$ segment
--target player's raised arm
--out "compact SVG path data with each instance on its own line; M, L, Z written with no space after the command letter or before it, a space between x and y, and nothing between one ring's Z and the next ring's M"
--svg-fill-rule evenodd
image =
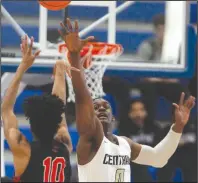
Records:
M131 147L132 151L131 155L132 159L132 161L139 164L148 165L156 167L163 167L168 162L169 158L173 155L177 148L184 128L187 123L189 119L190 113L195 104L195 98L191 96L184 102L184 98L185 94L183 93L182 92L180 100L179 105L175 104L172 105L175 107L174 122L170 130L164 139L158 144L153 148L145 145L141 145L133 142L129 139L127 139Z
M84 75L84 70L80 61L80 52L84 45L89 41L93 39L93 37L90 37L85 40L81 40L79 37L78 32L78 23L79 22L75 21L75 25L73 28L69 19L67 19L67 29L61 22L61 25L66 33L60 32L60 33L66 44L69 52L70 61L71 65L72 66L80 70L80 72L71 71L72 77L72 81L75 94L76 110L77 129L81 137L83 136L87 138L97 137L96 132L96 131L100 133L99 138L100 143L103 136L103 135L102 131L100 127L97 127L100 125L97 120L98 120L96 116L95 115L93 103L92 99L87 87Z
M64 62L65 61L58 60L56 63L54 70L54 83L52 91L52 94L58 96L64 103L66 106L66 81L65 74L66 66ZM69 133L66 121L65 113L63 113L63 119L57 132L57 134L55 138L63 143L67 145L71 153L73 147L72 146L71 138Z
M38 51L34 54L32 54L32 46L34 40L32 36L30 46L28 46L28 38L26 35L25 38L22 38L21 50L22 52L22 60L19 66L11 83L8 88L4 97L3 102L1 106L1 113L3 121L3 125L5 137L14 155L19 151L23 153L23 151L27 151L25 149L29 147L25 137L22 135L18 128L18 122L13 110L16 99L17 94L20 83L21 80L24 74L28 69L30 67L31 67L34 62L35 58L39 55L40 51Z

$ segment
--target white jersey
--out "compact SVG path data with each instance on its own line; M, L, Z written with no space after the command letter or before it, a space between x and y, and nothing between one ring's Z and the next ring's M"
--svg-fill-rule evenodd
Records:
M120 145L117 145L111 142L104 136L103 140L98 151L94 157L90 162L85 165L78 165L78 170L79 182L130 182L131 176L130 165L131 149L128 143L124 138L116 136L118 140L119 144Z

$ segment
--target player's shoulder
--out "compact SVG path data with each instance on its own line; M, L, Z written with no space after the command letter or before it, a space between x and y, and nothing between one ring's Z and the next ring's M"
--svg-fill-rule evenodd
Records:
M132 140L125 136L117 136L119 137L126 140L126 141L130 141Z
M132 140L129 138L125 136L117 136L117 137L122 139L123 140L130 146L131 146Z
M70 153L69 146L68 148L67 144L64 143L56 140L54 138L52 145L52 151L57 152L61 152L68 155L68 157Z

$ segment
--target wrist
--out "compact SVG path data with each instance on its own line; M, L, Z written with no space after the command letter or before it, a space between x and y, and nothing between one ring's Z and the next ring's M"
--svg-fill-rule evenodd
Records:
M22 63L24 62L22 61L19 66L17 70L18 71L21 73L25 73L28 69L26 64Z
M60 76L65 75L65 70L66 72L65 66L58 66L56 67L55 76L58 75Z
M184 128L184 126L176 123L174 123L171 128L172 128L173 131L177 133L182 133Z
M80 52L68 52L69 56L72 57L80 57Z
M81 66L80 61L81 61L80 57L80 53L76 52L69 52L68 54L68 58L71 65L72 66L78 68Z
M16 74L17 75L21 77L22 77L25 72L27 71L26 67L22 64L21 63L17 69Z

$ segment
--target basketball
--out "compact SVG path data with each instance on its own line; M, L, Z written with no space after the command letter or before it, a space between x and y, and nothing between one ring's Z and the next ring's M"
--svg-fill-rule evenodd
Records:
M48 9L49 10L55 11L63 9L68 6L71 1L60 1L56 0L52 1L40 0L38 0L39 4Z

